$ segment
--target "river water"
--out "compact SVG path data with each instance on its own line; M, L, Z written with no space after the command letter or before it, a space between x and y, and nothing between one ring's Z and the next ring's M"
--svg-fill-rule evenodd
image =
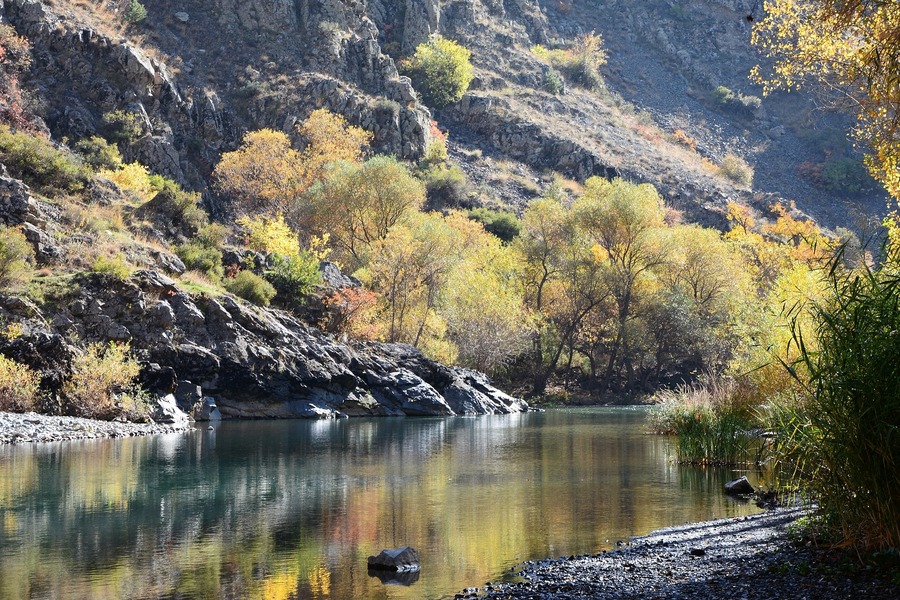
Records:
M754 507L729 501L720 491L724 480L741 473L680 467L671 463L669 440L646 434L646 410L595 408L472 418L397 418L223 423L214 430L143 438L0 447L0 598L176 598L427 599L450 598L460 589L511 576L509 570L523 560L595 552L662 526L756 512ZM412 545L421 555L423 570L416 581L386 584L366 572L366 556L400 545Z

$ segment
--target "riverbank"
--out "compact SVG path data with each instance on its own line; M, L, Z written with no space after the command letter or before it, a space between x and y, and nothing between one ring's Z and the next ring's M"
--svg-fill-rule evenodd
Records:
M795 543L788 533L789 525L805 514L805 509L793 508L768 511L758 515L691 524L663 529L632 540L623 550L551 560L525 562L520 574L523 581L506 584L488 584L482 589L467 589L456 598L552 600L642 598L704 598L789 599L900 598L900 586L886 577L886 573L871 569L857 569L849 559Z
M128 437L188 431L194 428L193 422L179 425L101 421L75 417L64 417L43 415L35 413L14 413L0 412L0 444L39 443L89 439Z

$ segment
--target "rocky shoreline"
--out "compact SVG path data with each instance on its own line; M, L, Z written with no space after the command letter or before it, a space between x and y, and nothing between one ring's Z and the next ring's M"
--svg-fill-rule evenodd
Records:
M34 413L14 413L0 412L0 444L42 443L90 439L132 437L136 436L183 432L194 429L194 423L168 424L103 421L74 417L51 416Z
M889 579L887 571L861 567L846 556L838 556L792 540L787 527L809 512L802 508L782 508L757 515L670 527L632 540L623 550L524 563L517 583L488 583L483 589L469 588L457 594L456 598L553 600L643 598L710 598L783 599L900 598L900 585Z

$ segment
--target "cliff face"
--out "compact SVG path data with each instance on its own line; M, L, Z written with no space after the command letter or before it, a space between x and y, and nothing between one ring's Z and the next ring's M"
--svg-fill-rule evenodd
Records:
M185 293L157 270L138 270L127 281L95 273L61 277L59 290L43 296L41 307L22 296L0 291L0 324L16 323L21 335L0 336L0 353L41 371L45 387L58 394L77 352L74 343L117 341L129 343L143 365L144 387L160 395L177 392L186 410L203 396L212 396L225 417L304 417L486 414L526 411L528 405L497 390L481 373L441 365L408 346L373 343L341 343L283 311L252 307L228 295L217 297ZM51 232L60 233L59 208L33 197L25 184L0 174L0 224L21 226L36 251L38 265L52 265L66 252ZM178 259L166 253L157 254L159 268L179 269Z

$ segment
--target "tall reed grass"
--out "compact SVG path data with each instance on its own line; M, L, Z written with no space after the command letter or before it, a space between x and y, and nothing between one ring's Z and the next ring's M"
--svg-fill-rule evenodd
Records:
M812 349L795 328L794 341L801 351L797 364L787 366L793 373L808 372L802 383L806 394L798 400L773 407L770 418L778 433L774 456L791 471L793 482L813 493L827 522L841 544L869 550L900 546L900 248L893 249L878 270L866 267L851 273L841 268L839 255L829 267L830 300L811 306L816 322L817 349Z
M757 427L753 406L748 400L748 396L738 383L733 380L709 375L696 384L681 386L673 390L664 390L657 393L655 399L657 406L651 414L651 423L657 433L676 435L676 460L681 463L700 465L733 465L754 463L758 461L760 439L752 430Z

